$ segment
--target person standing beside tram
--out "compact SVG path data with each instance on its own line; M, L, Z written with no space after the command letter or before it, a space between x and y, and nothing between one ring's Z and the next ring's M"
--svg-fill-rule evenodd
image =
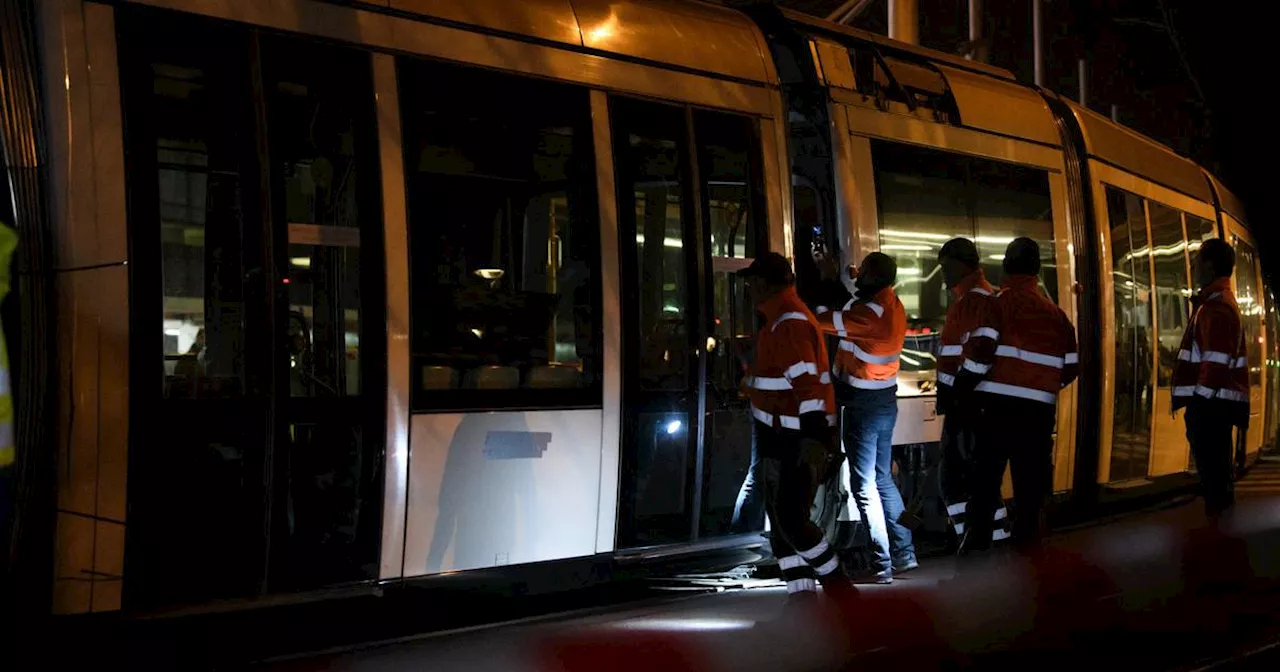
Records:
M1232 428L1247 431L1249 412L1249 383L1246 345L1239 308L1229 281L1235 266L1235 253L1225 241L1215 238L1204 242L1193 261L1193 276L1200 289L1193 299L1194 311L1183 335L1173 373L1172 412L1185 407L1186 432L1203 492L1206 513L1214 519L1229 511L1234 504L1232 476Z
M906 331L906 316L904 306L894 292L897 268L893 259L882 253L874 252L867 255L856 270L850 267L857 291L840 310L818 308L818 319L824 330L841 338L833 372L843 423L843 441L850 455L854 500L869 531L873 562L871 582L891 583L895 572L902 573L918 567L911 530L898 521L906 507L892 476L892 438L897 416L897 374Z

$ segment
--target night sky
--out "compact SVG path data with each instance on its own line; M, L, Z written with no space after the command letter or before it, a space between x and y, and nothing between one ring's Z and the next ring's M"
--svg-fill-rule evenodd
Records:
M1277 36L1263 7L1272 4L1247 0L1044 0L1046 87L1076 99L1079 91L1077 60L1084 57L1088 62L1087 101L1090 108L1107 115L1116 104L1120 122L1163 143L1211 170L1246 203L1251 227L1259 240L1273 287L1280 274L1280 232L1272 222L1273 191L1275 132L1266 130L1265 104L1278 77L1269 73L1275 62ZM990 63L1013 71L1024 82L1033 82L1030 0L986 0ZM967 0L919 0L922 46L957 53L968 38ZM869 10L851 25L885 35L889 0L875 0ZM842 0L786 0L780 4L823 16L840 4Z

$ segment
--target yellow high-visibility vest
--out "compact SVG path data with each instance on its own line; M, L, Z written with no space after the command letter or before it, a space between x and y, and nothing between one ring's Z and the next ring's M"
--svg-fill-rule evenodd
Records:
M0 468L7 467L15 461L15 450L13 412L13 403L10 379L8 354L2 328L0 328ZM17 232L0 222L0 302L10 292L10 262L18 242Z

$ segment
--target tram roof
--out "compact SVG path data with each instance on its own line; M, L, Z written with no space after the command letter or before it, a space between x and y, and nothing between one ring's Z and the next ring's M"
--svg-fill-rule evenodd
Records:
M744 13L694 0L384 0L391 10L569 46L593 50L759 84L776 84L776 75L763 34Z

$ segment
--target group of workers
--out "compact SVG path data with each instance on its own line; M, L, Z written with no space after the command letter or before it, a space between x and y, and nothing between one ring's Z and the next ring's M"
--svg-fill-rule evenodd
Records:
M836 286L843 304L811 308L798 296L790 263L778 253L765 253L740 272L763 321L746 384L754 420L755 456L734 518L750 517L750 495L760 496L771 527L770 544L791 595L811 595L820 583L826 591L854 591L852 583L891 583L895 575L918 567L911 530L900 521L905 505L892 476L892 435L897 416L897 374L907 326L906 311L894 291L897 271L893 258L876 251L848 270L855 290L848 293L831 268L823 273L828 297ZM943 416L943 453L951 473L961 473L969 499L960 553L970 554L990 548L1005 469L1010 469L1014 491L1013 544L1036 547L1046 531L1042 508L1050 490L1057 397L1076 378L1079 364L1073 322L1039 289L1040 247L1030 238L1016 238L1006 248L1000 289L987 282L974 241L956 237L940 248L938 262L951 299L937 349L937 412ZM1222 239L1206 240L1195 258L1195 279L1201 287L1174 369L1173 410L1186 406L1187 431L1211 516L1231 507L1232 428L1248 421L1247 367L1239 312L1229 285L1235 254ZM868 531L872 568L851 578L810 513L817 487L840 468L848 451L854 500ZM827 334L840 338L834 361L828 356Z

